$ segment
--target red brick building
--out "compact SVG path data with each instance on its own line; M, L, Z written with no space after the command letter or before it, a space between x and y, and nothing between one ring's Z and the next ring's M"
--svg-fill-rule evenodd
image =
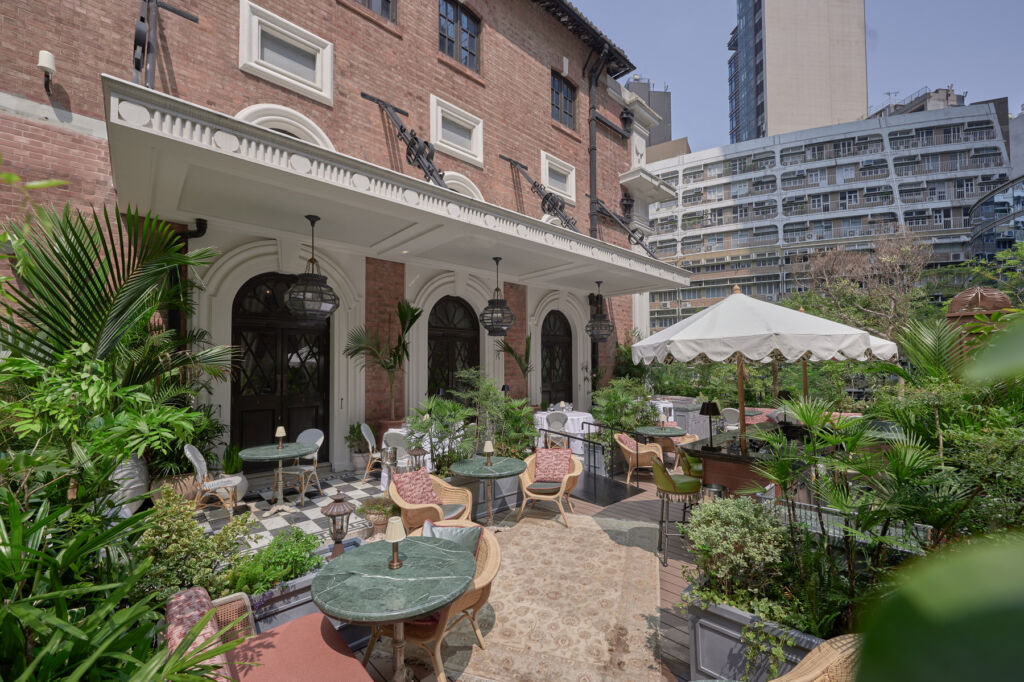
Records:
M62 178L69 184L36 194L39 203L133 207L192 229L191 246L217 249L218 261L197 276L204 286L195 320L219 343L237 343L246 355L234 383L217 386L211 398L237 441L268 441L273 424L285 422L291 432L315 424L328 432L330 459L336 469L352 468L343 438L349 423L385 419L390 409L385 376L341 355L347 331L360 324L387 331L402 297L425 310L410 339L412 358L400 382L399 413L446 385L455 369L473 363L521 396L526 388L512 361L499 355L477 317L494 293L494 256L501 256L501 288L516 317L507 337L519 349L533 335L532 402L564 399L588 406L593 362L610 371L615 337L594 346L585 331L597 279L619 336L647 321L646 297L633 294L687 283L684 272L650 258L607 213L626 214L629 229L645 231L648 202L670 198L671 191L642 169L648 128L658 121L653 111L614 80L634 69L627 56L564 0L177 0L174 4L199 22L142 0L87 0L44 3L11 0L0 5L0 148L5 168L27 179ZM311 255L307 214L318 214L316 257L342 305L320 326L292 320L277 300ZM410 162L385 111L363 92L406 112L398 118L436 149L432 162L443 174L443 187ZM546 207L562 202L575 227L548 214L522 174L499 155L521 162L550 195ZM0 189L0 217L17 218L23 209L18 194ZM53 53L56 65L48 94L36 64L40 49Z

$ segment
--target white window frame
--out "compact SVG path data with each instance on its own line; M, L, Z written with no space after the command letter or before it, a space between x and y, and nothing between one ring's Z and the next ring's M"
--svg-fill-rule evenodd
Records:
M484 164L483 139L483 120L476 116L432 94L430 94L430 135L432 144L439 151L482 168ZM442 139L442 123L445 117L471 130L471 148L467 150Z
M572 165L542 150L541 155L541 181L548 190L560 196L565 199L567 204L575 205L576 201L576 168ZM567 180L568 192L564 192L551 186L549 173L552 168L567 175Z
M240 70L299 93L312 99L333 106L333 44L269 11L251 3L247 0L240 0L240 11L238 65ZM260 58L260 39L264 31L299 48L316 55L315 79L311 81L293 74L265 61Z

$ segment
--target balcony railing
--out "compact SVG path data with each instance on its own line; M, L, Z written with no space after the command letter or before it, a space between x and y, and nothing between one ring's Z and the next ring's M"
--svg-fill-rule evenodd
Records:
M844 179L844 183L850 183L878 178L889 177L889 171L887 166L879 166L876 168L858 170L853 177Z
M895 167L895 174L900 177L967 170L972 169L997 167L1002 165L1002 158L976 157L965 162L946 161L938 164L910 164Z
M935 135L923 138L913 137L894 138L890 137L890 147L894 150L912 149L947 144L954 144L966 142L974 142L995 139L996 135L994 129L985 129L981 130L971 130L956 134Z
M924 216L926 217L912 218L905 219L904 224L913 232L922 232L938 230L953 230L966 229L970 228L970 223L969 219L960 217L951 218L947 218L939 216Z

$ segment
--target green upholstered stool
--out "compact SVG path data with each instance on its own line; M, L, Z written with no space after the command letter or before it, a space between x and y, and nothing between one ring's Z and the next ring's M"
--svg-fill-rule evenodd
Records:
M686 522L689 510L698 502L701 488L701 479L693 476L682 474L670 474L660 460L656 458L652 461L653 478L657 488L657 495L661 501L661 511L659 525L659 535L658 550L663 565L667 565L667 537L684 537L679 533L672 533L668 532L669 512L669 506L671 502L683 502L682 523Z
M686 475L701 479L703 478L703 463L699 458L691 456L679 450L679 456L681 466Z

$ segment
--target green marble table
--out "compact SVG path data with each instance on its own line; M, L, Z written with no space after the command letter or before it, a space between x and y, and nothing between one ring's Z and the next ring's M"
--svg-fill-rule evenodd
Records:
M330 617L356 624L366 625L394 623L394 681L405 682L404 647L404 621L435 611L449 604L466 591L476 573L476 561L473 555L455 542L436 538L409 537L398 543L398 554L404 565L397 569L390 569L388 565L392 555L392 543L382 541L370 543L344 553L324 566L314 578L310 587L311 598L318 608Z
M282 511L291 513L297 511L294 507L285 504L283 493L283 464L285 459L294 459L315 453L320 447L315 443L284 443L280 448L276 445L257 446L244 449L239 452L239 456L243 461L258 462L270 462L277 461L278 465L275 480L275 486L277 493L277 502L262 516L266 517Z
M688 431L684 428L679 427L661 426L643 426L635 428L637 433L651 438L662 438L679 437L687 435Z
M453 463L450 467L452 473L471 478L486 480L487 496L488 525L493 525L494 521L492 505L493 505L493 479L504 478L520 475L526 468L525 461L511 457L492 456L488 465L486 456L476 456L471 458Z

